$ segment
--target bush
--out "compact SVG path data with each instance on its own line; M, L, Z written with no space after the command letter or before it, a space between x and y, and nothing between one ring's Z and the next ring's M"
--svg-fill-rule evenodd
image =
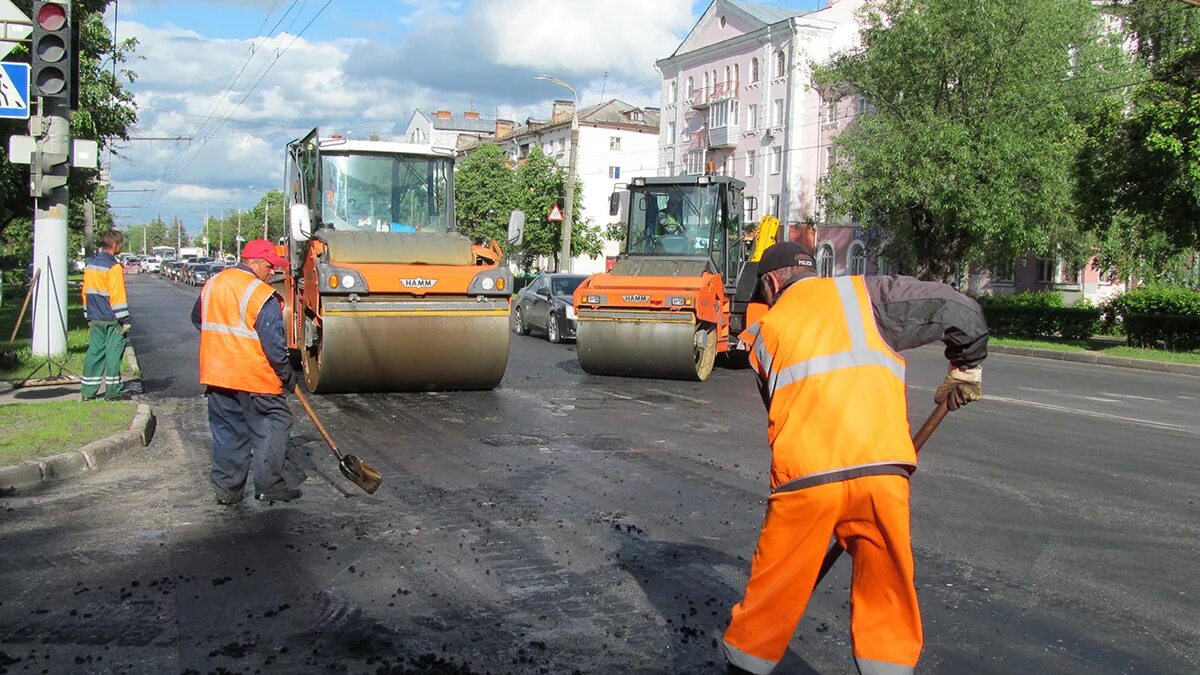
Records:
M1134 289L1110 300L1105 306L1105 321L1124 326L1128 345L1155 348L1162 347L1176 351L1190 351L1200 348L1200 291L1177 287L1155 285Z
M975 298L982 306L1063 308L1065 305L1062 292L1048 291L1033 291L1012 294L990 295L979 296Z
M1096 332L1100 324L1100 311L1094 308L1058 307L1010 305L986 303L982 305L990 333L999 336L1038 338L1058 338L1068 341L1084 341Z

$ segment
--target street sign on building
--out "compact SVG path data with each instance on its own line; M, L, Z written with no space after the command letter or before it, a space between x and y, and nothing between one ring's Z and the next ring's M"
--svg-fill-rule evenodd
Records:
M563 214L561 210L557 204L555 204L550 212L547 219L551 222L561 222L563 219Z
M30 83L30 64L2 62L0 66L0 118L11 119L28 119L30 115L29 97Z

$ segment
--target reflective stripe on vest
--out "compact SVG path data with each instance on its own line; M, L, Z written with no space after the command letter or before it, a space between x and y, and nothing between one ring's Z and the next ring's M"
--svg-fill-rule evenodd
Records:
M758 374L770 421L768 431L773 450L771 480L773 490L791 490L869 475L893 474L906 475L915 469L915 454L908 433L903 359L890 349L875 325L869 297L861 277L810 278L787 289L760 322L747 328L741 338L750 351L750 362Z
M200 380L202 384L259 394L278 394L282 392L282 384L266 357L258 334L254 327L259 311L265 303L271 301L275 290L244 270L233 268L218 273L201 289L201 308Z

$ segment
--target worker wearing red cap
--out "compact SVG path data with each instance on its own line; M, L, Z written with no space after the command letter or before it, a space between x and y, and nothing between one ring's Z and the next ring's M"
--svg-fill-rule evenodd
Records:
M807 604L831 538L836 538L853 557L851 628L854 658L863 675L901 675L913 672L922 648L922 631L915 588L909 526L909 476L916 468L916 455L908 430L904 359L896 352L941 340L951 369L934 398L952 409L982 397L980 362L986 357L988 332L979 304L945 284L888 276L822 278L816 273L811 249L795 242L782 242L767 249L759 263L755 300L770 307L743 335L768 413L768 438L772 447L771 494L743 600L734 606L723 646L731 672L769 673L781 660Z
M221 271L206 282L192 312L192 322L200 331L200 382L205 385L213 447L211 478L218 503L229 505L241 502L248 474L253 470L256 498L265 501L289 501L302 496L297 486L307 477L287 459L287 445L293 419L283 391L295 386L296 376L289 360L285 341L280 297L265 280L276 270L289 266L267 240L252 240L245 245L238 265Z

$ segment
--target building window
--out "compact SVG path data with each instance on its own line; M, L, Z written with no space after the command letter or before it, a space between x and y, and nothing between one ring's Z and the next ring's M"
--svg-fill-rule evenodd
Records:
M675 104L677 101L677 96L678 92L677 81L672 81L669 88L668 99L668 104Z
M703 92L705 96L709 90L710 79L708 71L703 74Z
M1015 262L1012 258L1004 260L998 261L992 264L990 277L993 283L1009 284L1013 283L1015 278Z
M774 77L779 78L785 76L787 64L787 59L785 51L781 49L775 53L775 66Z
M755 175L756 150L754 149L747 150L746 163L746 177L752 177Z
M621 137L610 137L610 151L619 151L621 148Z
M726 27L726 18L723 14L719 19L720 27L722 28Z
M828 174L837 163L837 158L835 148L832 146L827 146L825 174Z
M783 121L784 99L780 98L774 100L772 106L772 112L771 127L783 127Z
M669 121L667 124L667 143L672 144L676 142L676 123L673 121Z
M1059 276L1061 283L1065 284L1078 285L1080 282L1081 271L1079 268L1068 266L1068 264L1064 262L1060 265Z
M666 175L671 176L675 175L675 165L673 161L666 161Z
M687 79L687 96L691 99L695 98L694 87L694 78L690 76Z
M834 274L834 250L832 245L828 242L821 244L816 259L817 272L820 277L832 277Z
M704 169L704 154L703 150L694 150L687 153L685 171L689 175L699 175L703 173Z
M777 218L780 218L780 194L773 194L769 196L769 209L768 214Z
M1055 261L1051 259L1039 257L1036 264L1036 281L1039 283L1053 283L1055 280Z
M726 84L732 82L732 70L730 65L726 65L724 70L725 82Z
M771 161L770 170L770 174L775 175L781 173L782 165L782 147L771 147L770 163Z
M750 130L755 130L759 128L759 108L758 104L751 104L748 106L747 129Z
M642 110L633 110L628 113L630 120L636 122L642 122L644 119Z
M839 115L838 104L838 100L830 100L827 105L826 114L826 121L829 123L836 123Z
M758 83L760 80L760 74L759 61L755 56L751 61L750 71L751 83Z
M729 106L728 125L736 128L739 124L739 101L732 99L726 102Z
M736 86L740 83L740 65L735 63L733 66L733 80L732 85Z
M860 95L858 98L858 114L862 115L867 113L869 109L869 103L866 97Z
M861 242L855 241L851 245L847 254L847 264L848 274L858 276L865 275L866 271L866 252L865 247Z
M619 179L621 171L619 166L610 166L608 169L608 177L611 179Z

